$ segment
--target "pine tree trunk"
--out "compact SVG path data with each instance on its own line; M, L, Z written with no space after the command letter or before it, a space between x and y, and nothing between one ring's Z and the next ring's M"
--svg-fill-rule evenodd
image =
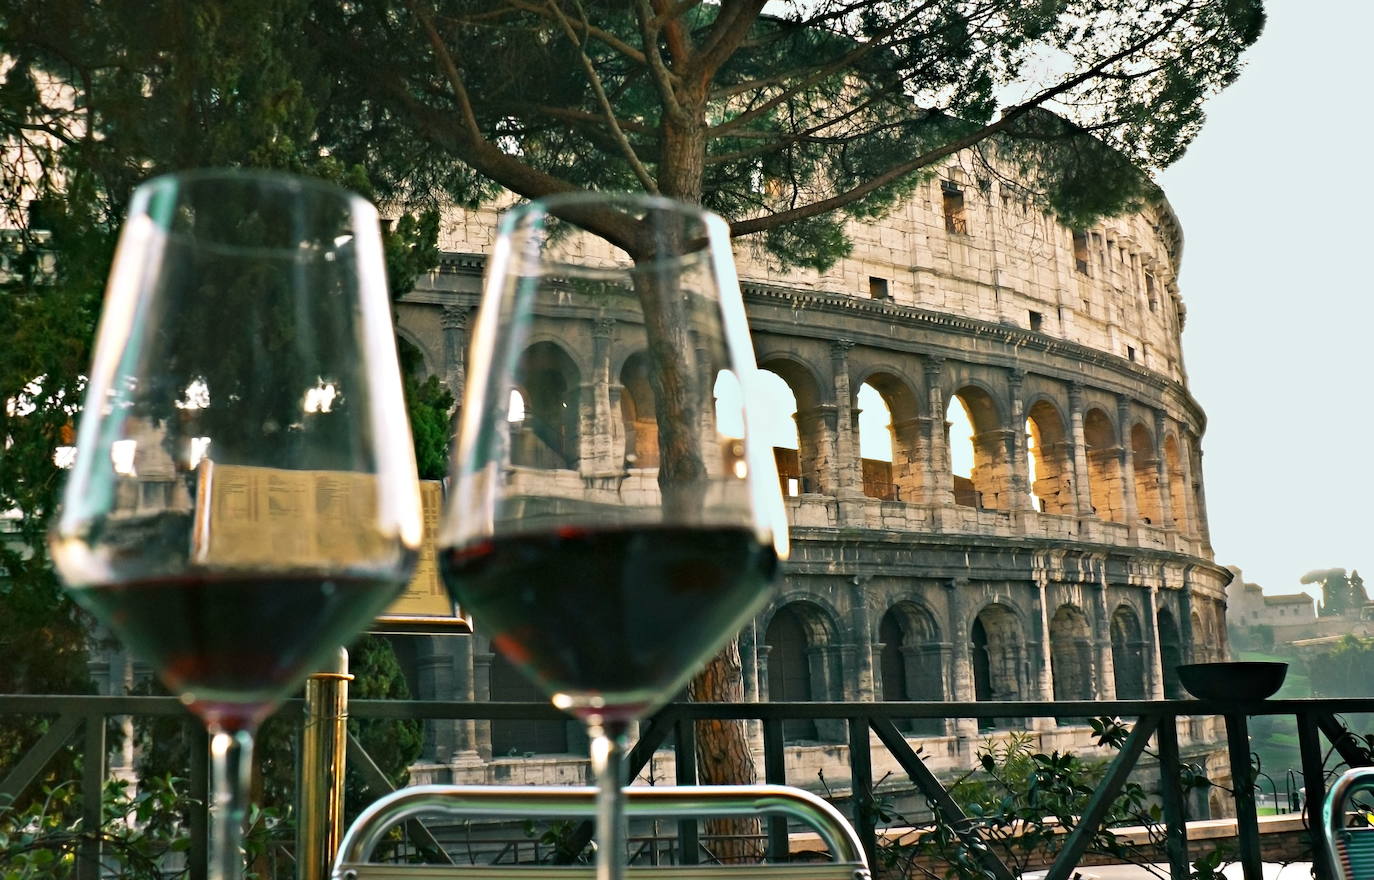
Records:
M701 720L696 724L696 752L699 780L703 784L751 784L758 781L744 721L735 719ZM738 640L733 638L691 683L688 694L694 702L738 702L743 700L743 680ZM721 838L709 842L710 851L723 863L743 863L760 861L764 854L761 820L757 818L707 819L705 826L705 835Z

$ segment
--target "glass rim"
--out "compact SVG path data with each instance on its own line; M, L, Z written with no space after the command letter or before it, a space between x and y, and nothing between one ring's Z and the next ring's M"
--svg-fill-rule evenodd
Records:
M619 245L607 242L617 251L630 259L629 263L595 267L582 262L541 257L545 270L540 274L606 280L613 277L623 278L627 272L640 272L665 267L686 265L710 255L714 246L718 244L728 249L730 244L729 225L720 215L700 205L648 192L620 191L575 190L547 195L513 206L503 214L499 226L501 235L513 235L527 219L542 216L553 217L586 234L601 238L598 234L574 221L562 219L556 212L559 208L599 205L626 205L645 211L659 211L671 213L700 223L703 246L671 257L660 256L652 259L637 261Z
M334 199L347 208L350 224L338 228L352 230L355 237L358 225L379 222L379 213L371 201L356 192L324 179L281 170L227 166L223 167L186 169L157 175L138 184L133 191L127 212L126 226L135 216L147 218L152 233L170 241L193 242L198 247L223 253L273 255L287 259L299 259L310 252L297 247L265 245L244 245L210 239L201 239L168 228L166 223L153 215L150 204L157 195L165 195L176 201L192 188L210 184L233 186L245 188L270 186L288 190L292 189Z

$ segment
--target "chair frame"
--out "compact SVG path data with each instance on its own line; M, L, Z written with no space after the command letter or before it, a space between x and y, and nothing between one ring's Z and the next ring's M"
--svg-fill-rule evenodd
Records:
M332 880L420 880L479 872L509 880L580 880L595 873L592 865L398 865L370 863L372 852L392 827L425 814L473 818L594 817L596 789L590 787L421 785L398 790L370 805L355 821L344 836L331 872ZM740 786L634 786L625 788L627 816L677 817L782 815L811 827L828 847L833 862L724 865L628 866L628 875L645 880L727 880L872 880L864 851L852 827L834 807L817 796L796 788L774 785Z

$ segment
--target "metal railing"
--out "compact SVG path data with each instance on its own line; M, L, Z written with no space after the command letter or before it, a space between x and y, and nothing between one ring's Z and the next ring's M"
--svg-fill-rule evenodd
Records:
M764 782L788 785L783 723L797 718L838 723L847 731L852 821L872 861L876 854L878 815L874 794L872 738L876 738L906 774L912 786L948 819L961 819L962 812L896 724L915 719L1041 719L1112 716L1133 720L1131 733L1109 765L1074 830L1067 835L1046 875L1047 880L1069 880L1091 842L1090 838L1152 740L1158 760L1165 850L1172 880L1188 878L1187 829L1177 731L1180 717L1218 716L1223 718L1232 774L1240 862L1245 880L1262 880L1255 784L1251 777L1249 717L1286 716L1296 719L1302 767L1300 773L1308 829L1319 828L1320 807L1326 792L1325 750L1333 751L1350 766L1374 764L1365 738L1352 734L1336 717L1338 713L1374 713L1374 698L1221 702L1190 700L943 703L910 702L670 704L643 725L629 760L630 778L642 771L659 748L674 748L677 784L695 782L695 722L702 719L754 719L762 724ZM0 716L44 716L51 719L47 732L11 767L0 768L0 804L24 791L59 752L79 739L84 755L106 755L106 718L183 715L186 710L172 697L38 696L0 695ZM566 718L549 705L525 703L354 700L347 707L353 718L443 720L549 720ZM86 761L82 765L83 814L88 828L99 824L104 761ZM349 743L349 761L378 793L391 787L354 741ZM191 878L203 877L204 814L192 820ZM99 842L78 853L79 877L99 877ZM770 820L767 830L770 852L786 854L788 846L786 823ZM1326 849L1319 833L1311 836L1312 857L1319 877L1325 875ZM192 769L192 795L205 803L204 763ZM1012 871L988 854L985 867L1000 880L1011 880ZM685 825L679 837L681 852L696 851L695 830ZM304 701L293 700L280 711L288 718L302 718ZM578 831L590 837L590 827Z

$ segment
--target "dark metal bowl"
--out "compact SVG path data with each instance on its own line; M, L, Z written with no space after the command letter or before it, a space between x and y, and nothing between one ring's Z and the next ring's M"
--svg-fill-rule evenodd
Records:
M1289 664L1281 662L1251 661L1234 661L1188 664L1176 666L1181 683L1190 694L1200 699L1226 701L1263 700L1280 690Z

